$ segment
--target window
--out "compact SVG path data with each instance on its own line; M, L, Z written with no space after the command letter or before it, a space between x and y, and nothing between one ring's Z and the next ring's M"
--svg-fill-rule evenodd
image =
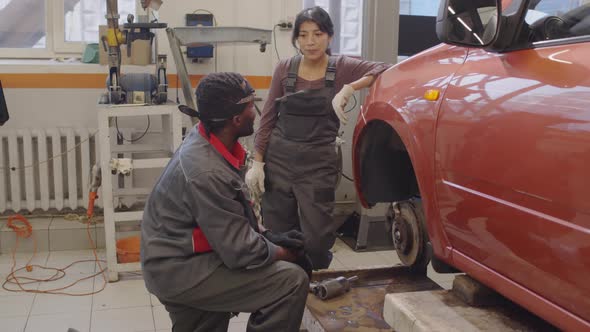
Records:
M354 56L360 56L362 50L363 0L304 0L304 8L319 6L326 10L329 14L334 24L334 38L332 42L331 49L333 54L340 54Z
M44 50L46 47L47 30L46 25L46 4L44 1L32 0L0 0L0 47L14 49L31 49Z
M30 58L53 57L63 54L81 53L86 43L94 43L99 42L98 25L106 25L106 0L0 0L0 57L23 57ZM136 0L118 0L118 7L121 23L126 22L127 14L136 12Z
M398 55L404 57L411 56L440 43L436 34L436 18L438 11L440 0L400 0L399 34L398 37ZM415 36L420 36L420 38L415 38Z
M425 16L437 16L440 0L400 0L400 15Z
M105 16L106 12L106 0L97 1L95 0L65 0L64 7L64 20L65 24L64 31L64 40L67 42L93 42L95 43L99 41L98 30L98 26L107 24ZM120 17L120 23L123 24L126 20L128 14L135 14L135 0L118 0L118 9Z
M538 0L531 2L525 20L528 26L526 27L528 36L530 42L535 42L590 35L590 0Z

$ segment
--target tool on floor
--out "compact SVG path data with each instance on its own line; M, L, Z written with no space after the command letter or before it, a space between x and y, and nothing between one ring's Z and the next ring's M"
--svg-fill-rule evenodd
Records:
M340 277L329 279L323 281L311 283L310 286L310 291L315 295L323 300L327 300L341 295L349 291L351 287L351 283L358 280L358 276L353 276L348 278L341 276Z
M98 196L98 189L100 188L102 179L101 178L101 174L100 169L98 165L94 165L91 170L90 179L89 199L88 204L87 212L87 216L88 220L92 219L94 215L94 211L95 201Z

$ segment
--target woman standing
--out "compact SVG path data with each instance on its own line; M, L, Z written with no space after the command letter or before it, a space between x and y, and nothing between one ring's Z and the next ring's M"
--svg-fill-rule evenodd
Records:
M274 72L268 98L263 110L260 125L255 140L255 162L246 175L246 182L251 189L262 193L262 208L264 225L273 231L282 232L299 228L306 236L305 247L315 269L328 268L332 259L331 248L335 241L335 232L339 226L332 218L338 174L338 160L335 148L335 142L341 122L345 126L347 119L344 108L354 91L370 86L378 75L390 66L383 63L363 61L344 56L331 56L329 46L334 34L333 24L327 12L319 7L305 9L297 15L292 36L292 43L302 54L280 62Z

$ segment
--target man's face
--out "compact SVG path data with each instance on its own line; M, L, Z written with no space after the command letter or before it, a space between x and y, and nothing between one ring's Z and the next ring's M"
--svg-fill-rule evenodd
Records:
M256 113L255 109L254 102L250 102L244 111L238 115L239 119L238 134L239 137L251 136L254 132L254 122L256 117Z

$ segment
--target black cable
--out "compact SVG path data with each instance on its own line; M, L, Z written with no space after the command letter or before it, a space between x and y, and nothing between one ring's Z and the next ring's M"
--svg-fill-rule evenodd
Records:
M338 146L337 149L337 154L339 162L338 161L339 166L337 168L338 173L344 178L352 182L354 182L354 180L346 175L343 171L343 165L342 160L343 162L342 146ZM341 178L339 176L338 178L337 185L335 186L339 186Z
M176 103L179 104L180 104L179 97L179 85L178 80L179 82L178 74L177 72L176 77Z
M348 110L343 113L348 113L352 111L357 105L357 100L355 95L353 93L352 97L354 98L354 105Z
M118 117L115 117L115 124L117 132L117 137L123 140L123 141L132 142L136 142L143 138L147 133L150 127L150 119L149 114L147 117L148 121L147 126L145 130L141 136L135 139L130 139L132 140L125 139L123 135L120 131L118 125Z
M277 46L276 37L276 29L279 25L280 24L276 24L273 28L273 32L274 46L278 61L280 61L281 60L279 54Z
M192 12L194 14L200 11L203 12L205 12L211 15L212 15L214 26L218 26L217 21L214 14L210 11L205 9L197 9Z
M341 173L342 177L343 177L348 180L352 182L354 182L354 180L346 175L342 172Z

